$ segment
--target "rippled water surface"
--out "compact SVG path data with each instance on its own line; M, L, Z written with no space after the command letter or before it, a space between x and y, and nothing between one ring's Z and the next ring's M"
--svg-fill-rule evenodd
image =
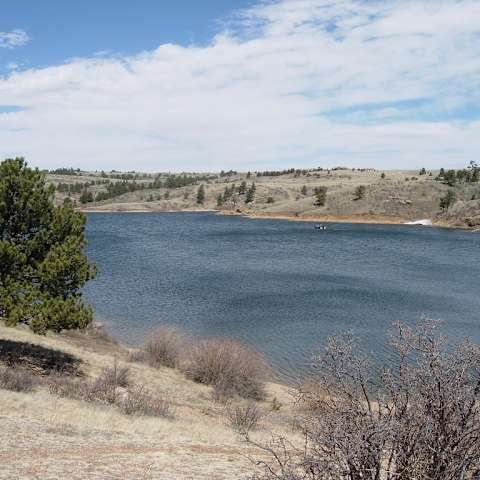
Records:
M146 333L159 324L175 324L196 336L222 335L236 337L264 351L280 375L290 378L305 370L312 352L319 348L328 336L340 330L351 328L361 336L366 347L377 355L382 355L385 332L395 319L412 321L424 314L447 321L445 331L454 337L468 335L480 342L480 235L462 231L404 226L329 224L327 231L316 231L312 223L275 220L255 220L204 213L115 214L89 214L87 228L89 244L88 255L100 266L100 274L86 289L87 300L94 306L96 314L120 340L133 344L140 343Z

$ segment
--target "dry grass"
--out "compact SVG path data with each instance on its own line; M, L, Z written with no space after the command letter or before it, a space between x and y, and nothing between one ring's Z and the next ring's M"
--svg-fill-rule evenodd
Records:
M37 383L38 383L35 377L26 369L19 367L8 367L0 366L0 388L17 392L28 392L32 391Z
M168 399L176 417L150 416L140 413L128 415L121 411L120 403L134 387L118 387L118 398L115 404L103 402L85 402L80 395L53 395L49 393L50 375L30 392L15 392L0 388L0 443L2 447L0 458L0 478L36 479L41 478L102 479L119 478L129 480L147 478L178 480L225 479L238 478L240 472L246 472L251 465L241 455L251 453L225 421L225 409L211 401L213 387L190 381L178 370L162 367L154 368L145 363L127 363L126 348L106 345L103 341L56 334L39 337L23 328L7 328L0 324L0 338L15 345L34 344L43 352L51 350L62 353L78 362L82 374L58 375L72 383L87 381L91 384L107 369L111 369L116 356L118 369L129 366L131 383L145 386L151 396ZM270 430L282 435L292 436L290 416L293 409L288 389L280 385L267 383L265 388L268 402L275 396L283 403L282 414L268 416L252 434L260 440L268 438ZM267 402L261 409L269 409ZM151 477L145 477L145 472L150 472Z

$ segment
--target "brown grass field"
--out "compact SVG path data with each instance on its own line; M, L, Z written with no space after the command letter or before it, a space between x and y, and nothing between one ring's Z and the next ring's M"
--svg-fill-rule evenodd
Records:
M0 389L0 479L110 479L210 479L244 478L251 469L251 461L246 457L260 454L253 447L245 445L228 424L226 417L226 406L212 400L212 388L190 381L178 370L163 367L154 368L145 364L128 361L128 351L125 347L101 338L94 339L82 334L50 334L40 337L23 328L10 328L0 325L0 365L5 362L7 345L22 346L16 362L25 365L37 375L46 373L46 360L72 358L78 366L77 374L87 378L94 377L117 361L119 366L129 366L133 382L148 386L148 390L168 396L173 405L174 414L173 418L124 415L113 406L63 398L50 394L48 389L40 384L29 392L18 392ZM252 434L253 438L261 440L269 438L272 431L295 439L292 427L294 413L288 389L278 384L267 383L267 399L256 404L266 415ZM274 396L283 405L279 411L272 411L271 403ZM240 400L234 400L232 405L241 404Z

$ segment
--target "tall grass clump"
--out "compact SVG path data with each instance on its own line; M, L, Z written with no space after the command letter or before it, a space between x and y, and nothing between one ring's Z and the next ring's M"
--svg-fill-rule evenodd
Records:
M243 398L255 400L261 400L265 398L265 381L267 370L264 358L257 352L248 347L233 340L225 339L207 339L196 343L191 347L185 367L185 375L196 382L214 386L216 390L221 390L224 397L231 397L236 395Z
M37 382L36 378L28 371L26 369L18 367L8 367L0 366L0 388L17 392L29 392L33 390Z

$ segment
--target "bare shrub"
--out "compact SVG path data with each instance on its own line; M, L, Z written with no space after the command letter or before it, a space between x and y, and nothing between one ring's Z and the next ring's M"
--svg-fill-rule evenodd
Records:
M130 385L130 370L126 367L118 367L115 360L114 366L103 370L99 377L94 380L75 379L62 375L51 375L48 380L49 388L49 392L58 396L91 402L95 402L109 404L113 404L117 402L119 395L118 388L125 388Z
M0 388L18 392L31 392L37 383L37 379L26 369L18 367L6 367L0 366Z
M147 363L155 367L163 366L171 368L175 368L178 364L181 348L184 342L184 335L177 329L170 327L160 327L148 336L145 342L143 349Z
M255 463L262 468L251 478L266 480L280 479L287 480L305 479L328 480L340 479L401 480L465 480L480 477L480 346L465 341L453 348L447 348L445 339L437 333L438 323L424 318L415 329L397 323L389 343L394 351L393 360L379 371L373 362L359 353L356 339L351 333L331 338L324 354L315 359L316 375L309 385L298 390L298 402L306 408L305 419L300 428L305 440L304 445L294 446L282 438L275 438L268 444L255 444L271 457L271 462L263 458Z
M227 407L225 413L228 422L231 428L237 432L243 434L248 434L252 429L256 428L260 420L264 417L264 413L260 409L254 402L249 402L244 404Z
M185 371L187 376L197 382L216 386L224 395L231 396L236 395L249 399L260 400L265 397L264 382L266 371L266 365L262 356L257 352L233 340L219 339L202 340L192 347Z
M119 407L122 413L126 415L140 415L160 417L173 417L173 405L167 397L159 395L154 395L142 387L138 387L138 388L128 391L124 398L119 403Z

